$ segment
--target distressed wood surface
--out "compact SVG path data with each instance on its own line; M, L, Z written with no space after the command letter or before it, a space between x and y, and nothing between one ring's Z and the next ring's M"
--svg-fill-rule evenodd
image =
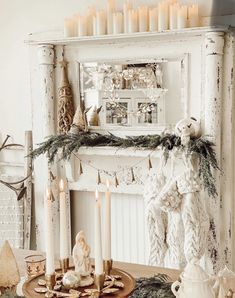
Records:
M75 103L79 102L79 77L78 66L80 62L101 61L105 59L112 60L144 59L164 57L180 57L188 52L188 62L184 65L188 70L189 90L185 90L188 95L188 106L183 113L201 119L205 134L215 141L217 154L221 168L226 170L225 176L217 175L217 184L218 196L215 200L206 198L209 203L211 218L211 235L209 251L211 260L207 265L211 270L216 269L225 262L231 264L232 235L235 231L228 227L232 226L232 213L227 210L232 210L233 186L233 160L231 156L234 154L232 136L234 127L231 119L234 112L233 102L233 46L232 35L227 27L218 27L214 28L210 27L149 34L134 34L130 36L107 36L91 38L54 39L49 37L44 39L31 36L30 44L45 44L46 49L40 45L41 57L40 70L42 74L41 81L45 83L43 77L48 79L46 88L42 84L43 102L50 101L43 115L46 115L44 127L48 129L44 131L43 136L48 135L47 132L53 132L52 126L56 123L53 112L55 108L55 98L48 98L48 94L55 95L52 91L52 83L55 89L58 85L58 77L57 56L59 57L63 44L66 59L69 63L68 75L71 83L74 88ZM70 181L69 188L74 190L91 191L95 188L95 172L89 176L84 175L83 179L78 179L78 163L71 161L71 167L65 166ZM107 169L113 169L113 164L109 159L114 160L115 153L110 150L99 152L100 149L89 149L81 148L80 156L89 162L96 165L102 164ZM142 194L141 184L136 183L132 189L124 185L118 192L123 194L122 198L130 202L132 193ZM131 164L138 156L142 156L146 153L123 153L121 150L117 160L124 162L127 158ZM47 45L48 40L56 47L56 64L52 63L50 52L54 50L52 45ZM89 220L80 213L76 215L83 219L80 226L74 228L79 228ZM138 220L138 213L134 218L136 224ZM36 87L34 92L38 92L40 88ZM100 186L103 192L105 186ZM41 218L39 227L43 222ZM81 191L78 195L84 195ZM125 134L124 130L119 133ZM143 217L138 221L142 222ZM155 165L157 165L158 155ZM227 244L222 245L222 241ZM53 76L55 73L55 81Z
M205 43L205 117L204 121L205 125L204 130L205 135L209 137L215 144L215 149L219 167L221 166L221 136L222 128L221 130L222 116L222 99L223 77L223 61L224 39L224 32L211 32L206 34ZM209 211L210 217L210 227L208 247L208 256L212 262L211 264L207 264L209 271L218 271L222 265L221 254L221 235L222 227L220 206L221 202L221 189L220 185L221 177L221 172L215 172L216 186L218 195L214 198L208 198Z
M235 51L234 44L234 33L226 33L225 39L224 58L223 81L223 107L222 124L221 153L221 167L223 174L221 177L221 191L223 195L221 197L221 220L223 224L221 234L221 242L223 243L222 250L222 254L223 262L229 266L233 265L233 269L235 264L234 251L235 246L233 242L235 239L234 235L235 231L235 227L234 216L235 212L234 196L234 125L234 55Z
M25 164L25 177L30 177L25 181L25 185L27 189L26 194L24 198L24 248L26 249L30 249L31 224L32 211L32 207L33 183L32 171L33 169L32 157L29 156L33 149L32 131L26 131L25 134Z

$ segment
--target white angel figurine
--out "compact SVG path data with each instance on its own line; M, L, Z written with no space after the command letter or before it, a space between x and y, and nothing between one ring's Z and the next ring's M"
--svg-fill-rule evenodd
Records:
M86 276L90 275L91 271L90 252L90 248L85 239L85 235L83 231L81 231L77 234L76 239L76 243L73 249L73 258L75 266L75 272L81 275L82 276Z

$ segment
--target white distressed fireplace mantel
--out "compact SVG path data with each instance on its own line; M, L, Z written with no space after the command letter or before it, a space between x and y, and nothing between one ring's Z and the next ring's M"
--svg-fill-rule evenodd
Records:
M74 91L74 100L77 105L79 96L77 63L81 62L126 59L141 59L178 56L185 54L189 55L187 115L200 119L203 132L215 142L218 161L224 174L217 173L216 181L218 193L218 198L207 198L216 236L212 235L210 251L212 258L218 258L218 266L225 264L234 265L235 259L234 255L235 239L234 216L235 210L233 201L234 193L234 144L233 140L234 128L234 80L233 76L234 58L234 34L232 28L221 26L169 31L154 33L138 33L126 35L72 38L64 39L61 34L53 33L34 34L29 36L31 68L31 84L33 108L33 120L34 140L37 145L47 136L56 132L56 122L57 92L60 80L60 71L59 62L62 58L62 53L64 49L65 58L69 63L69 78ZM118 240L128 242L126 256L122 255L119 250L114 249L114 258L127 261L146 263L147 250L144 211L137 208L144 209L143 200L141 196L143 187L142 183L127 184L118 188L112 187L114 194L114 218L118 218L124 239ZM110 170L121 164L133 164L151 152L147 151L136 151L132 149L98 148L81 148L78 153L80 158L86 162ZM66 166L70 189L79 191L78 195L80 207L85 208L82 212L89 212L93 202L87 200L88 194L96 188L95 179L96 175L95 171L90 175L85 168L83 177L76 176L78 172L78 165L73 162ZM43 227L43 191L47 182L47 174L45 159L41 157L35 162L35 193L37 200L36 221L39 228ZM133 224L141 227L141 233L132 233L126 219L121 219L127 209ZM86 227L86 218L81 214L77 214L79 227ZM43 248L43 232L38 231L37 236L38 248ZM157 170L160 152L152 153L153 164ZM140 247L135 259L131 259L130 249L139 245ZM118 242L117 238L122 236L120 232L114 233L113 246L118 247ZM146 164L142 164L136 171L141 173L143 168L147 169ZM58 235L58 225L55 224L55 235ZM104 185L100 185L99 190L104 192ZM124 208L125 212L121 212L119 208ZM92 229L87 230L92 234ZM141 135L147 132L141 131ZM87 238L92 239L92 235Z

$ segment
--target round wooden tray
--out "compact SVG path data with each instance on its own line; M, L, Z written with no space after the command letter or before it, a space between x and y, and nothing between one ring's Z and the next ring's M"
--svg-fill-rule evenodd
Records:
M116 294L102 294L102 297L109 297L120 298L127 297L131 294L134 289L136 284L135 280L131 275L124 271L116 268L112 268L111 275L119 275L123 278L120 280L123 282L125 286L124 288L119 290ZM26 281L23 286L23 293L26 298L33 298L31 297L40 298L45 297L45 294L40 294L35 292L34 289L41 286L38 285L38 280L40 279L44 279L44 274L43 274L32 278ZM78 291L82 292L86 289L91 289L96 287L93 284L92 286L81 288L77 288ZM58 269L57 272L61 272Z

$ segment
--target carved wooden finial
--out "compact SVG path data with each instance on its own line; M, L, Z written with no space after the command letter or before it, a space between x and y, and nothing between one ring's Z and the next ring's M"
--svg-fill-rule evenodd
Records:
M66 133L69 131L73 121L74 113L74 107L72 95L72 89L70 84L69 83L67 73L67 68L68 62L67 62L63 60L59 62L61 66L62 70L61 86L59 89L59 97L58 118L58 128L60 133Z

